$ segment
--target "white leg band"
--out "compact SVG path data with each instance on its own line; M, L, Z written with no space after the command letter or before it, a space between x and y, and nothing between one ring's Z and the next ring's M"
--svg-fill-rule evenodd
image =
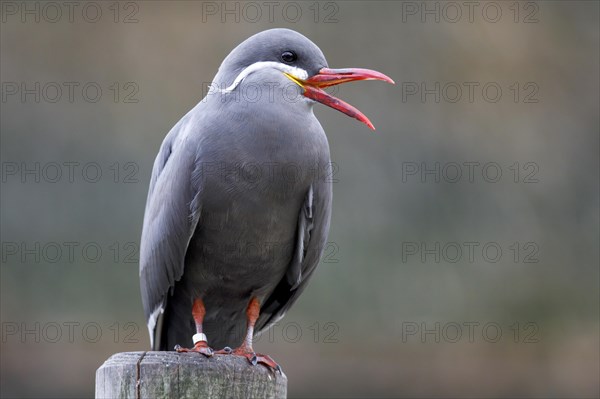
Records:
M195 333L192 338L194 345L197 343L202 341L207 342L207 338L205 334L201 333Z

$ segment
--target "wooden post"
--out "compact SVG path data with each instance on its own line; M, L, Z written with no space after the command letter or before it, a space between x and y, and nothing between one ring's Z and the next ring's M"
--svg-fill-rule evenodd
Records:
M285 398L287 393L287 379L285 375L268 369L262 365L252 366L245 358L229 355L215 355L209 358L197 353L157 352L126 352L113 355L97 370L95 397L99 399L110 398L225 398Z

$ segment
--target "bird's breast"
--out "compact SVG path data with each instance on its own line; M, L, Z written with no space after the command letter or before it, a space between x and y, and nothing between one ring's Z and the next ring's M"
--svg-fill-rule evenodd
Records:
M198 293L244 297L251 293L260 297L268 295L283 277L293 256L296 240L299 213L311 185L326 166L311 148L293 147L279 139L265 137L261 140L248 141L240 140L228 142L222 138L199 155L200 161L195 174L200 192L202 205L199 223L188 248L184 278L191 280Z

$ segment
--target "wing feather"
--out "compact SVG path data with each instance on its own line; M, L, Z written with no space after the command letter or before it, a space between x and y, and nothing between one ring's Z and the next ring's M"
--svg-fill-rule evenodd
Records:
M159 344L157 336L160 332L156 327L164 310L168 292L183 275L185 255L191 238L197 225L200 213L199 189L194 187L192 176L195 164L195 146L186 145L186 118L183 118L169 133L163 142L154 164L146 206L140 248L140 282L143 304L152 344L155 349Z
M257 334L283 317L306 287L307 283L317 267L325 247L330 223L332 191L331 183L327 181L320 181L312 185L308 191L298 217L298 228L294 253L286 274L270 296L265 300L261 307L261 313L256 325Z

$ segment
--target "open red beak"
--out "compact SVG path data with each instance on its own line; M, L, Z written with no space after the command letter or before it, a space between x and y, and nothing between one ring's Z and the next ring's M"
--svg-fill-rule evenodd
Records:
M337 110L364 123L371 129L375 130L374 126L366 116L353 106L325 92L324 88L353 81L366 80L379 80L394 84L396 83L388 76L376 71L367 69L353 68L337 69L323 68L315 75L305 80L300 80L293 78L293 80L304 88L304 96L314 100Z

